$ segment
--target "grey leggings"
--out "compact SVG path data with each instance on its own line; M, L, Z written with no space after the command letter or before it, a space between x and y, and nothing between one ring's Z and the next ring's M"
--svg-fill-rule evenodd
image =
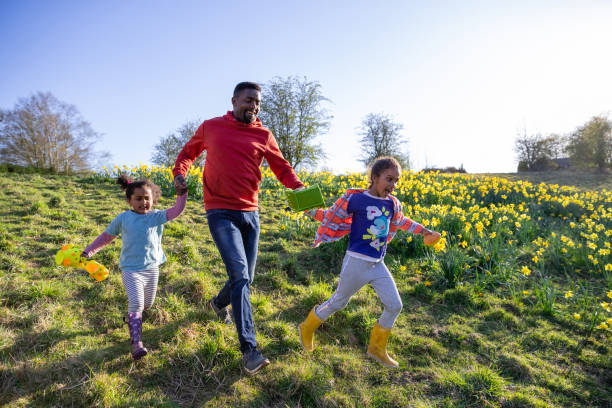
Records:
M351 297L362 287L366 284L371 284L373 288L383 303L384 309L382 314L378 321L379 325L385 328L392 328L402 309L402 302L393 278L391 274L382 260L378 262L372 262L360 259L347 254L344 258L337 288L334 294L326 301L315 309L315 313L320 319L325 320L333 313L342 309L347 305Z
M151 307L155 299L158 281L159 273L158 267L154 267L146 270L138 271L123 272L122 275L123 284L128 297L128 312L140 312Z

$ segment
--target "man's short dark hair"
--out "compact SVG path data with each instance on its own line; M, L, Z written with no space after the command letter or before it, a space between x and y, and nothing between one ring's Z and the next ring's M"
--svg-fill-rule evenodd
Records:
M261 92L261 86L254 82L241 82L236 85L236 86L234 90L233 96L238 98L238 96L242 90L247 89L254 89L260 92Z

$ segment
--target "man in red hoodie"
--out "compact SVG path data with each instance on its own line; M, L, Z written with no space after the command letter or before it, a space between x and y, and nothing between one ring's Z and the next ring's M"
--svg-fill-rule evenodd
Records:
M173 171L175 187L178 193L185 191L187 186L184 176L193 162L203 151L207 151L203 175L204 202L210 231L226 267L228 280L216 297L207 303L223 321L230 323L231 317L227 306L231 305L246 371L252 374L270 363L257 349L250 297L250 288L253 278L258 249L259 231L258 194L261 177L260 167L264 158L280 182L287 188L298 189L304 187L292 168L284 158L272 133L264 127L258 117L261 101L261 87L253 82L241 82L235 87L232 99L233 110L223 116L204 121L178 155Z

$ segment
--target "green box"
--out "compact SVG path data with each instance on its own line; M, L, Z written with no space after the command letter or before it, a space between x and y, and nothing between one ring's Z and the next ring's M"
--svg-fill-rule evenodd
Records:
M293 211L303 211L315 208L324 207L325 203L320 189L318 185L315 185L298 191L287 189L286 192L287 200L290 207Z

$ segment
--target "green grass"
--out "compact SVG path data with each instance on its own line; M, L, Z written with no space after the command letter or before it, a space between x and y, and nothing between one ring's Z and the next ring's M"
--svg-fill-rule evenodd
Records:
M345 309L331 317L316 333L317 350L308 355L301 350L296 326L313 306L333 294L346 242L311 248L312 235L281 230L279 210L286 205L277 197L262 201L260 253L252 293L252 298L259 345L273 363L256 377L244 375L234 327L218 322L204 304L225 282L225 268L210 236L201 200L189 200L185 214L166 226L163 245L169 261L161 267L158 297L153 308L145 313L143 339L151 354L135 364L130 358L127 327L121 321L128 305L118 268L120 242L114 242L94 257L111 270L110 278L97 284L84 271L55 267L54 255L64 242L84 246L90 243L126 205L118 188L110 183L72 176L4 174L0 183L0 406L93 406L328 407L609 407L612 403L612 358L609 333L598 331L586 335L584 327L562 313L546 314L536 294L513 298L503 289L505 281L498 277L501 289L493 288L485 273L477 279L463 280L463 254L451 253L441 260L440 275L433 286L425 286L418 275L431 264L428 258L399 255L398 244L390 249L386 261L395 276L404 307L390 338L389 353L401 363L399 369L390 370L367 358L365 351L372 325L383 309L371 287L362 288ZM171 207L174 198L163 198L158 208ZM592 286L606 286L601 278L592 278ZM586 188L600 188L606 181L598 180Z

